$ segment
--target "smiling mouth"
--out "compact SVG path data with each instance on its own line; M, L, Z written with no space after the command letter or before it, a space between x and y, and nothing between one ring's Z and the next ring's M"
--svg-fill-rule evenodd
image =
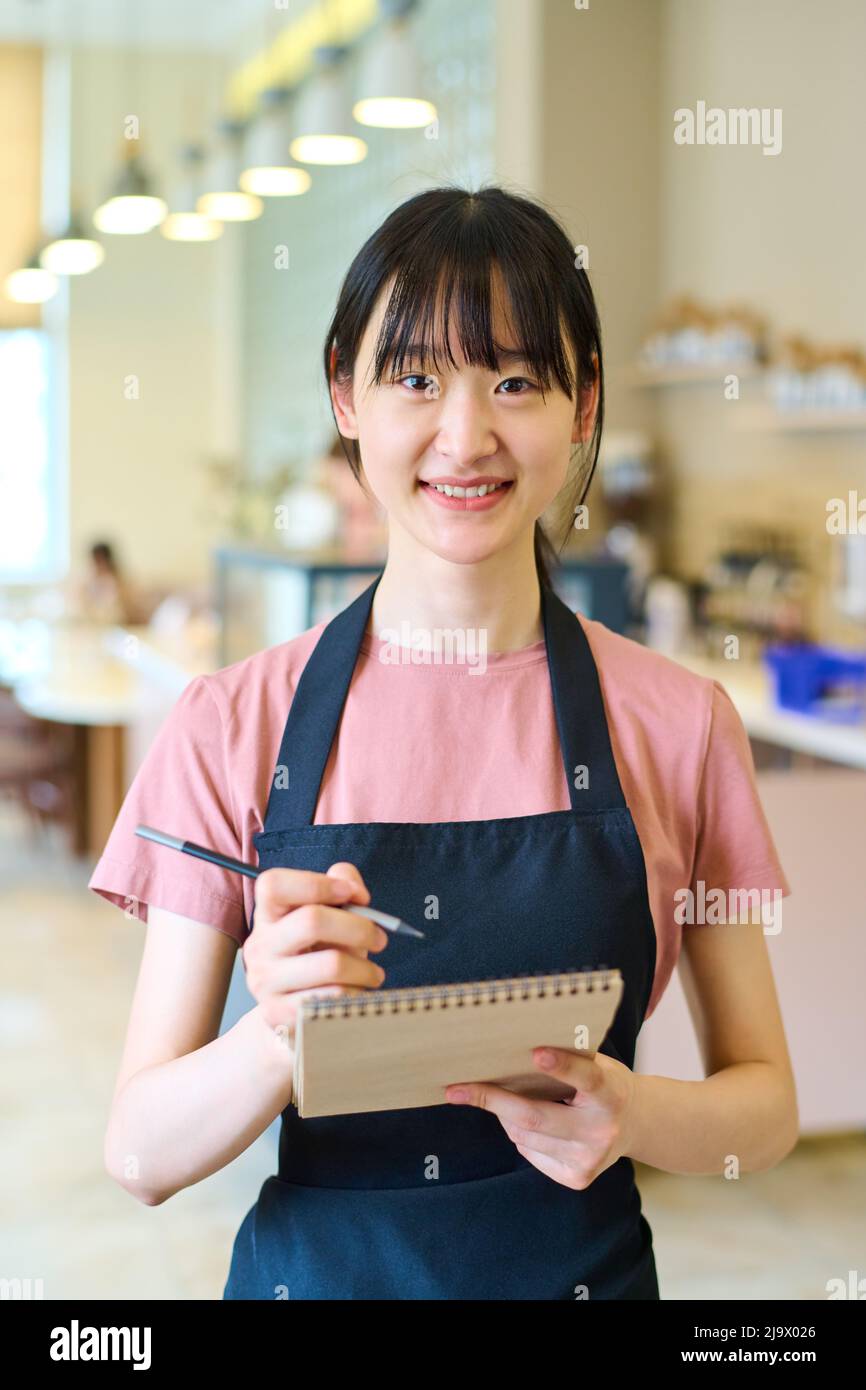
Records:
M482 497L492 492L509 485L506 481L501 482L482 484L480 486L466 487L455 485L423 482L423 485L449 497L466 498Z
M455 511L467 512L486 511L501 504L504 498L514 485L511 480L494 483L490 482L470 487L419 480L419 486L436 505Z

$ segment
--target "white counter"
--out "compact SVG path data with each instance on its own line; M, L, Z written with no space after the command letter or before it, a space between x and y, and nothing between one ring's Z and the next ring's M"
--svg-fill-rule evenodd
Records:
M796 751L861 769L866 769L866 721L856 725L837 724L827 720L779 709L774 702L772 678L763 666L752 662L730 661L708 658L687 653L678 653L672 658L697 674L717 680L727 690L750 736Z

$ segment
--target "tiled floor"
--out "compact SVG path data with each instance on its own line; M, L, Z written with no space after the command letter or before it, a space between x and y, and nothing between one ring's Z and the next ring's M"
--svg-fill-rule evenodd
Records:
M0 1276L42 1279L44 1297L220 1299L235 1231L274 1163L273 1130L260 1139L227 1169L156 1208L143 1207L111 1181L102 1168L102 1139L145 929L85 889L90 866L74 864L50 841L39 851L32 846L14 811L0 805L0 926L4 966L0 995L0 1048L4 1061L0 1099L4 1121ZM822 1299L830 1278L866 1277L866 1135L803 1141L779 1167L732 1182L714 1178L678 1177L642 1167L637 1174L645 1211L653 1232L663 1299Z

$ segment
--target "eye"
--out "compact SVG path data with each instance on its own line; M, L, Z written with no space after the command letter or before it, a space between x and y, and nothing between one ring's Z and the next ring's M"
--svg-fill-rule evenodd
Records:
M526 378L516 377L505 379L501 386L506 386L510 383L514 383L521 384L531 389L535 389L535 383ZM528 393L525 391L507 391L503 394L519 395Z
M435 378L425 374L417 373L411 373L397 379L400 384L407 384L411 382L418 382L421 386L409 386L410 392L417 395L425 394L435 383Z

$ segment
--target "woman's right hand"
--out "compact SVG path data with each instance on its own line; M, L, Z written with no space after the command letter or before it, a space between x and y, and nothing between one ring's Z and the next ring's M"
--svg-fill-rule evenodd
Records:
M342 905L351 902L364 906L371 899L358 868L347 862L337 862L325 873L276 867L262 871L256 879L254 928L242 947L247 987L257 1001L262 1018L293 1046L298 1006L311 993L340 996L352 995L381 986L386 974L382 968L368 959L368 952L382 950L389 940L386 932L370 920L341 910Z

